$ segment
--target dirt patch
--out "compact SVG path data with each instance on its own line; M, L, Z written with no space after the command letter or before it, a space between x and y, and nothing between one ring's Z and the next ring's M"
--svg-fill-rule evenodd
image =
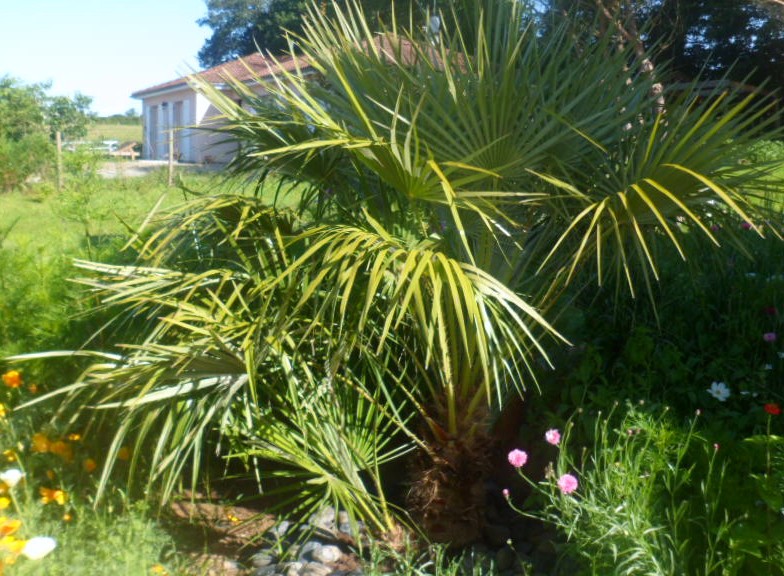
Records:
M245 576L253 571L239 567L237 562L254 544L258 545L259 537L275 523L275 516L251 508L235 505L217 504L201 495L192 496L186 495L182 499L172 504L165 520L166 526L178 544L178 552L186 556L189 570L196 574L211 576Z

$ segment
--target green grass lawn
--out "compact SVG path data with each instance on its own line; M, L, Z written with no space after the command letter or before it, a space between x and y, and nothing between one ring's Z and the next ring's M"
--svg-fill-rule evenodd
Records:
M142 125L106 124L94 124L89 127L86 139L90 141L94 141L117 140L121 142L133 141L142 142Z

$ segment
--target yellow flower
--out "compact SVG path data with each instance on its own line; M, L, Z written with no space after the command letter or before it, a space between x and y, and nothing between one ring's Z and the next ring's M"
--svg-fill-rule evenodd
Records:
M15 451L11 449L8 449L3 452L3 456L4 456L7 462L13 462L17 461L17 455Z
M240 518L235 515L231 512L227 512L226 515L227 518L231 523L236 524L241 522Z
M70 513L66 512L63 516L63 521L66 522L71 522L73 518L73 517Z
M81 435L77 433L71 433L67 435L67 439L72 442L76 442L81 440Z
M7 535L0 538L0 549L8 551L12 554L17 555L21 552L25 545L26 541L15 537L11 535ZM8 562L8 558L6 558L6 562Z
M39 388L37 384L31 383L28 387L29 392L32 394L37 394L39 390Z
M88 458L83 461L83 468L88 474L93 472L97 469L97 464L95 460L91 458Z
M54 481L56 479L56 475L55 471L50 469L51 470L47 470L45 474L50 481Z
M0 510L4 510L10 507L11 503L11 502L10 498L3 496L4 497L0 497Z
M51 489L42 487L39 492L41 496L41 501L43 504L47 504L51 502L55 502L60 505L64 505L67 501L67 494L63 490L59 489Z
M131 452L129 448L127 446L123 446L118 450L117 454L117 458L120 460L127 461L129 460L131 456Z
M32 437L31 443L32 445L31 447L33 452L44 453L49 452L51 443L47 436L42 433L35 433Z
M0 403L0 418L5 418L8 414L9 410L4 404Z
M16 370L11 370L2 375L3 383L7 386L13 388L17 388L21 386L23 382L21 374Z
M150 568L150 572L153 574L165 576L169 575L165 567L160 564L155 564Z

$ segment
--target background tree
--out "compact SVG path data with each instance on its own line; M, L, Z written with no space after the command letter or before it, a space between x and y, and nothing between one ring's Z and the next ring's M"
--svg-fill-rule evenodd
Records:
M16 141L28 135L46 132L46 91L49 87L44 84L35 84L24 86L17 80L8 76L3 76L0 80L0 116L3 120L0 124L0 137Z
M59 96L49 97L46 109L46 114L51 134L60 131L64 139L77 139L84 138L87 134L87 128L92 119L93 115L89 110L92 103L92 98L77 92L74 97Z
M600 35L610 20L619 25L617 29L626 39L652 50L651 57L656 62L669 64L675 80L689 81L699 76L704 80L727 78L735 81L758 85L768 81L770 88L784 86L784 7L780 0L552 0L542 5L547 18L563 18L566 13L592 25L598 21Z
M53 155L52 141L56 131L60 131L68 138L84 137L91 116L89 109L92 99L78 93L72 98L61 96L51 96L47 94L48 84L35 84L25 85L13 78L6 76L0 79L0 128L0 188L8 190L20 185L30 176L46 168Z
M282 32L283 28L298 34L302 32L302 19L307 10L310 0L257 0L253 1L231 0L207 0L207 15L197 22L212 29L212 34L198 53L199 63L205 67L211 67L254 52L259 48L266 52L278 53L288 49L288 43ZM392 3L387 0L365 0L361 3L371 24L380 20L390 25L392 12ZM424 9L430 3L416 0L401 0L395 3L395 11L398 18L407 22L411 13L421 17ZM331 1L319 0L317 3L324 14L331 10Z

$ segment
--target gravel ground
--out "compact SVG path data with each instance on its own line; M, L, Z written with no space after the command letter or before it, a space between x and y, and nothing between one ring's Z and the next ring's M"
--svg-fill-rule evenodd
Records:
M168 165L168 161L152 160L136 160L134 161L113 161L104 163L102 167L98 170L98 174L105 178L142 177L159 170L165 170ZM221 170L222 166L213 164L208 166L193 164L187 164L175 163L174 167L175 172L184 170L191 171L196 171L213 172Z

